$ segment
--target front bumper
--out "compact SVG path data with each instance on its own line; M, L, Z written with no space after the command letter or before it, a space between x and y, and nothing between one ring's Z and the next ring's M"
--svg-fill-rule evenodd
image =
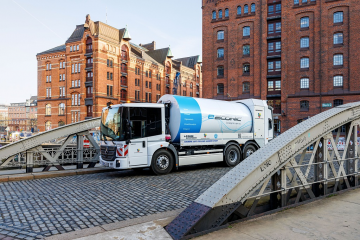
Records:
M117 158L113 161L104 161L100 155L99 160L99 162L101 166L107 167L115 169L129 169L127 158Z

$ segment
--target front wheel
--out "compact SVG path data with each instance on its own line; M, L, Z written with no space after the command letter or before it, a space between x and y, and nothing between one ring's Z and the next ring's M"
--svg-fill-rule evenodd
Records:
M232 167L233 167L240 163L241 159L241 154L239 148L233 145L231 145L226 149L225 156L225 162L227 166Z
M151 168L153 172L157 175L162 175L170 173L174 165L174 162L172 154L165 150L159 150L153 155L152 159Z

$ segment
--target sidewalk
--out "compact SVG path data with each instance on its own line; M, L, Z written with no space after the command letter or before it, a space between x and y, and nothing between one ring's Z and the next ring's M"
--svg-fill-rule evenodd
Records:
M360 189L355 189L339 195L330 197L273 214L244 222L231 225L227 228L196 238L198 240L210 240L214 239L229 240L236 240L240 239L244 240L265 239L273 240L290 239L300 240L313 239L345 239L349 240L354 239L359 239L360 233ZM151 239L170 240L172 239L163 228L181 211L170 213L170 212L155 216L147 216L154 219L145 223L143 218L130 220L134 222L127 224L125 223L115 223L120 228L114 229L115 225L111 228L105 226L97 227L97 230L89 229L71 233L59 235L48 238L50 240L65 239L92 240L112 239L131 240L144 240ZM135 224L137 220L140 224ZM126 225L121 228L121 224ZM162 218L168 214L169 216Z

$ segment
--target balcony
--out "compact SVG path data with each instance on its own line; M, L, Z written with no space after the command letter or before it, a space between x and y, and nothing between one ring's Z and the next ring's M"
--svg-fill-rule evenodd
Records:
M86 68L93 68L93 63L86 63Z
M121 61L123 61L127 62L128 60L127 56L122 54L121 59Z
M87 53L92 53L94 51L91 49L86 49L86 53L89 54Z
M86 77L86 82L92 82L93 81L93 77Z
M86 98L92 98L93 96L93 94L91 93L87 93L86 96Z
M121 79L121 86L126 87L127 87L127 79Z

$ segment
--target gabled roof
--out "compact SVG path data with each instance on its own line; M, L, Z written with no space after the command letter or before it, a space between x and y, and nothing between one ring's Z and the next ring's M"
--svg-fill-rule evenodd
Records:
M198 54L197 56L186 57L184 58L176 59L176 61L180 61L185 66L193 69L196 63L201 63L201 58Z
M37 54L38 55L53 53L58 52L62 52L66 50L66 48L65 44L58 46L48 50L42 52Z
M162 64L163 64L168 56L169 50L170 49L169 47L167 48L160 49L148 51L146 52L147 54L158 62ZM170 51L171 53L171 50Z
M71 36L70 36L66 42L67 43L75 42L81 40L83 36L84 32L84 24L80 25L77 25Z

